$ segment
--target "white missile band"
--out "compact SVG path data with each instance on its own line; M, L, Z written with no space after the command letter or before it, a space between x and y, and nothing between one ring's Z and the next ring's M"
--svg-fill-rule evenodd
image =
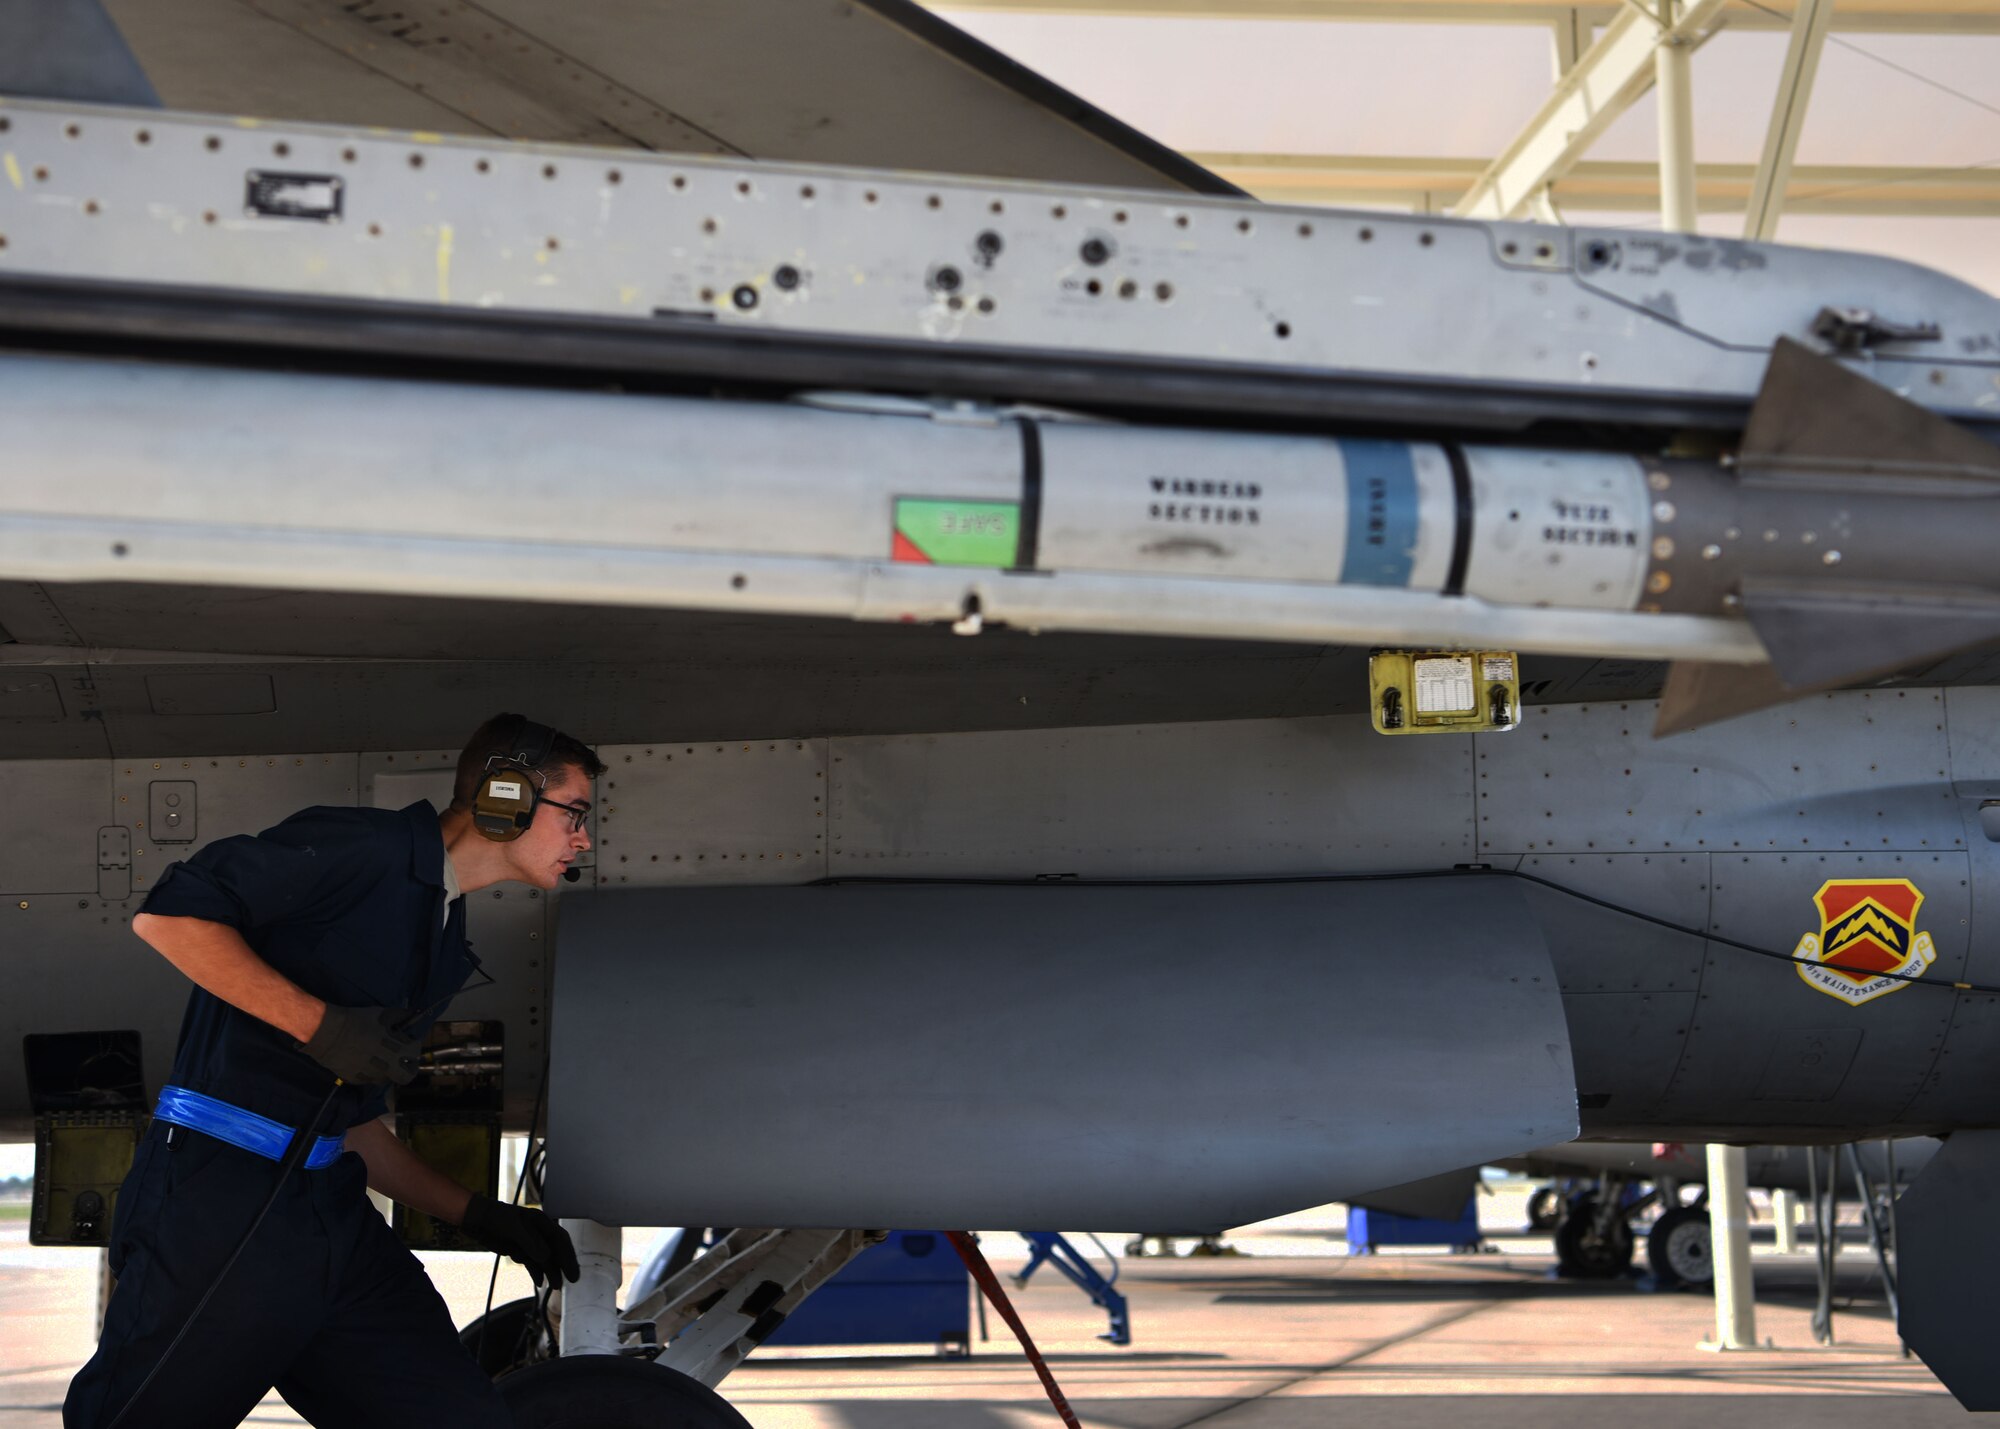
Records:
M1634 613L1647 538L1638 465L1623 455L1464 452L1472 506L1458 507L1450 453L1433 445L1040 422L1040 480L1032 482L1022 424L999 414L955 412L946 420L819 410L806 406L469 386L59 358L0 357L0 578L120 580L491 597L890 619L955 620L975 597L984 617L1043 628L1282 640L1447 644L1645 657L1756 661L1762 650L1739 620ZM970 508L984 567L894 562L897 511ZM1027 533L994 543L987 513L1026 513L1039 490L1041 534L1034 576L1015 570ZM1466 594L1445 593L1462 546Z
M1642 595L1652 539L1652 518L1643 469L1635 459L1620 455L1473 447L1466 452L1472 485L1473 532L1465 592L1501 604L1631 611Z

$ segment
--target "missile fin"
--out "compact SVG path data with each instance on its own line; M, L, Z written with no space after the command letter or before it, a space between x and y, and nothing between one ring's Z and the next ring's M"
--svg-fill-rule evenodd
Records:
M1855 591L1831 596L1752 590L1745 591L1744 613L1764 646L1771 663L1750 666L1678 661L1669 674L1655 726L1655 736L1681 732L1827 690L1854 684L1932 662L2000 638L2000 600L1929 595L1918 598Z
M1738 467L1754 478L1798 468L1818 474L1869 474L2000 480L2000 448L1951 420L1902 397L1846 365L1785 337L1777 341L1740 445Z
M1944 593L1909 597L1859 591L1820 595L1765 593L1746 588L1743 611L1763 644L1781 681L1795 692L1805 693L1907 670L2000 638L2000 600L1990 596L1958 599Z
M1725 664L1683 660L1673 663L1662 693L1654 728L1655 738L1688 731L1740 715L1783 704L1801 693L1786 686L1771 665Z

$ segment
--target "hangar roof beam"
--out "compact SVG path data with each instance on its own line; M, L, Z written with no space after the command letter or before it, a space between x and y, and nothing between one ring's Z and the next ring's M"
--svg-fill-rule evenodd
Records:
M995 13L1185 19L1240 19L1478 24L1556 25L1576 18L1586 33L1607 23L1623 8L1622 3L1597 3L1574 6L1540 0L927 0L929 7L947 13ZM2000 0L1843 0L1832 20L1833 30L1854 33L1933 34L2000 34ZM1735 30L1789 30L1792 6L1780 0L1770 4L1728 0L1721 17Z
M1450 210L1456 216L1483 219L1516 218L1528 213L1539 191L1566 174L1596 140L1654 84L1656 52L1663 47L1696 48L1714 29L1727 0L1690 0L1676 9L1671 26L1662 26L1636 8L1621 9L1590 48L1556 86L1543 106Z
M1754 240L1774 240L1786 196L1788 182L1835 5L1833 0L1799 0L1788 47L1781 71L1769 127L1745 221L1745 237Z
M1345 155L1200 152L1188 156L1266 201L1436 211L1444 209L1475 180L1486 166L1485 159ZM1784 212L1799 214L2000 217L2000 167L1794 165L1785 184ZM1555 203L1568 212L1626 212L1657 211L1659 167L1651 161L1579 161L1552 186ZM1704 163L1697 166L1696 204L1699 212L1745 212L1750 202L1758 168L1751 164Z

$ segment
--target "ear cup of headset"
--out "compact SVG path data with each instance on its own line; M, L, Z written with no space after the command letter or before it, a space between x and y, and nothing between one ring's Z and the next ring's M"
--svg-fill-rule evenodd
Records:
M475 829L490 841L507 842L519 838L530 825L539 799L540 777L536 771L548 761L557 735L553 728L514 715L505 744L512 752L492 757L474 799L473 818Z
M473 819L475 829L490 841L505 842L516 840L530 826L535 808L537 792L532 771L510 762L488 770L474 798Z

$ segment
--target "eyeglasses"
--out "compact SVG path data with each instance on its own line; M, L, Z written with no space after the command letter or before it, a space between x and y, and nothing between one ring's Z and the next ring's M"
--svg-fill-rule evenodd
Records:
M563 810L568 816L569 832L574 833L582 831L591 811L591 806L587 804L579 805L552 800L537 795L536 803L538 807L546 806Z

